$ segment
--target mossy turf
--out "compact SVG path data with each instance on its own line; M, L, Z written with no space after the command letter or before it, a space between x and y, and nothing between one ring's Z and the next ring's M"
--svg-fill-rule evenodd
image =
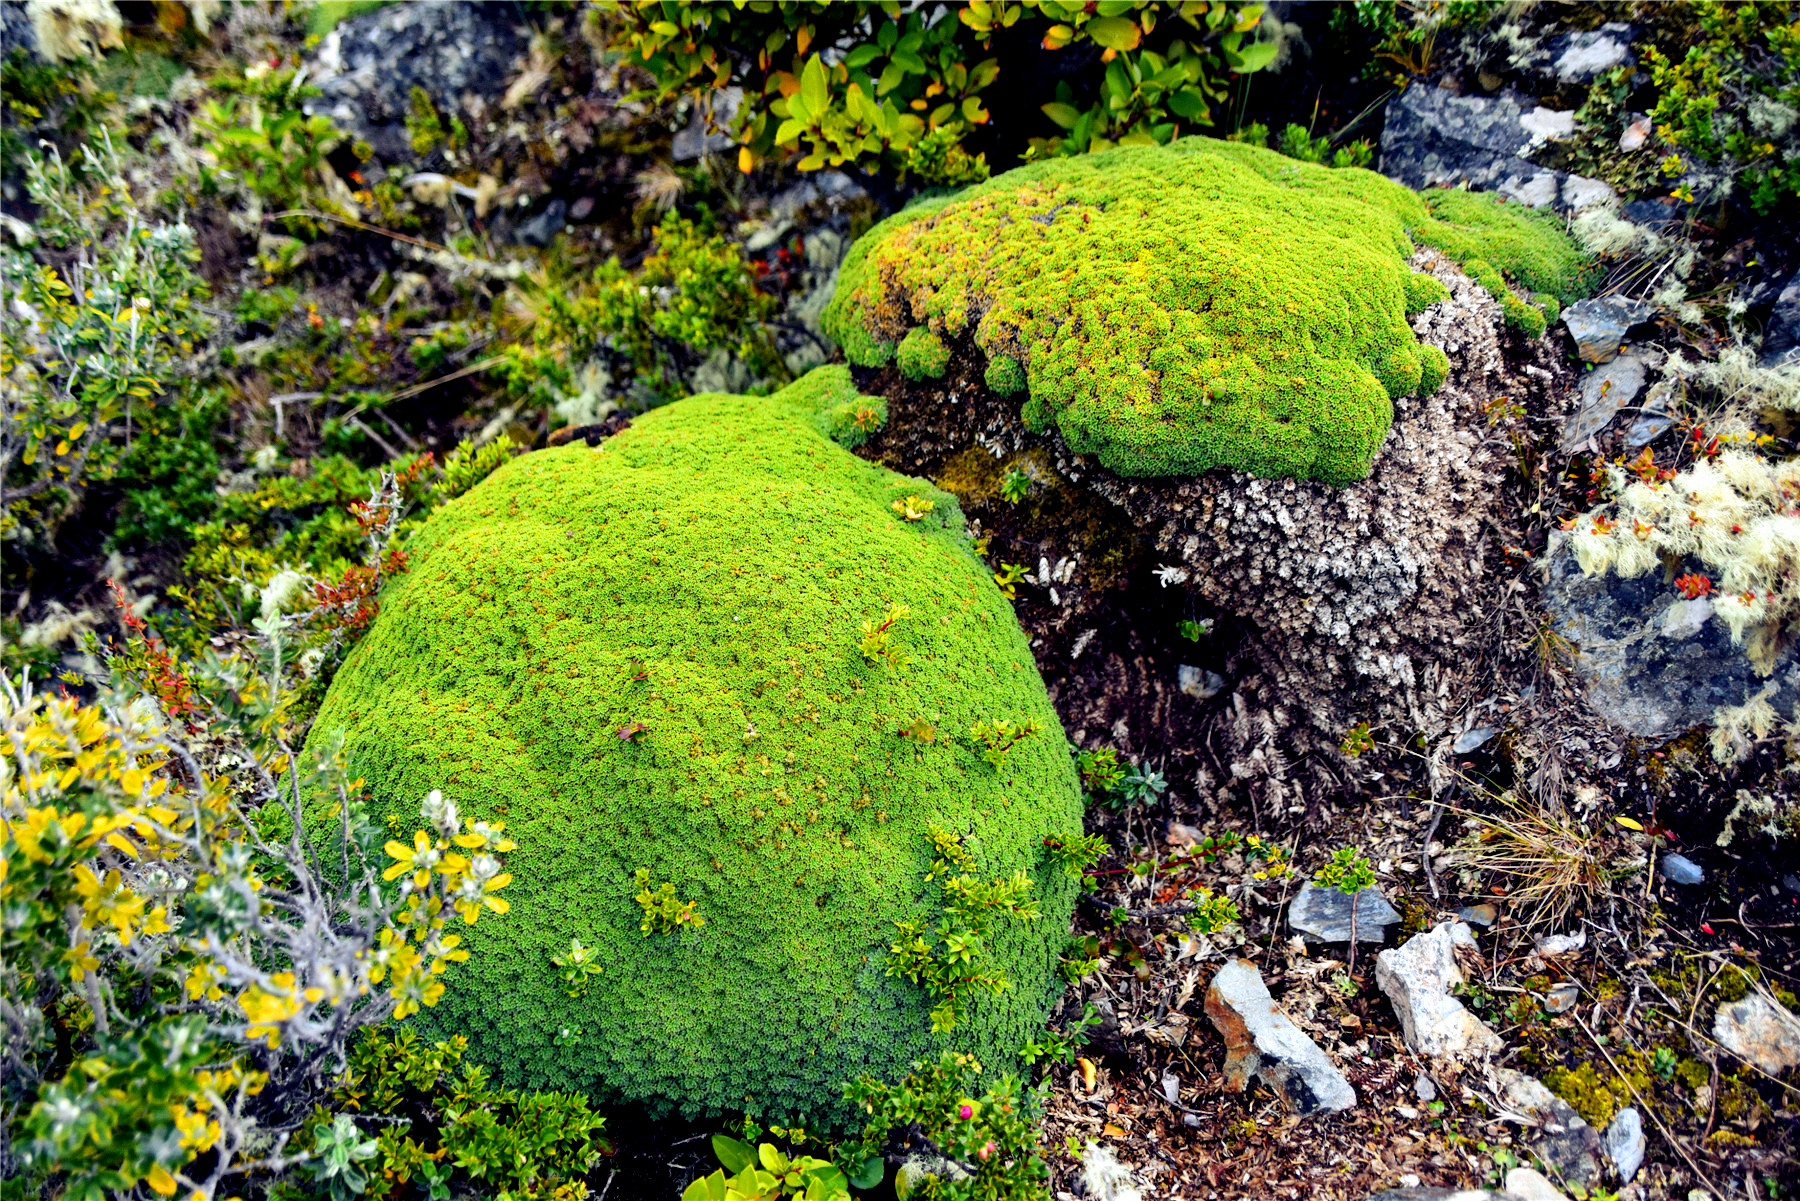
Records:
M428 1035L467 1034L471 1053L516 1087L572 1090L692 1113L733 1109L826 1125L844 1125L842 1085L864 1072L891 1078L945 1046L969 1050L1000 1071L1042 1024L1058 983L1077 882L1045 856L1046 834L1081 830L1080 791L1055 714L1012 610L969 547L955 499L923 483L858 460L825 437L819 414L855 397L845 368L824 368L776 397L700 396L653 411L598 448L570 446L523 455L438 512L411 542L411 568L384 596L380 616L336 677L314 729L345 732L348 753L382 811L416 824L419 797L438 786L470 816L508 823L511 914L467 930L472 960L454 968L441 1004L415 1017ZM929 1033L930 996L885 971L896 920L940 917L941 881L928 881L931 826L966 835L984 880L1026 871L1044 912L1038 922L999 921L990 945L1012 988L978 999L948 1036ZM632 875L640 867L696 905L703 928L645 938ZM1041 724L996 770L968 738L974 722L1002 718ZM911 607L891 639L911 662L896 670L859 654L862 622L881 619L894 601ZM579 999L565 994L550 960L574 939L598 950L602 970ZM934 502L923 520L905 521L891 504L912 495ZM942 735L934 742L899 734L921 718Z
M1426 365L1406 319L1443 292L1414 278L1407 261L1416 239L1517 272L1526 287L1567 297L1581 290L1580 258L1560 228L1505 206L1442 198L1436 216L1424 197L1371 172L1305 163L1250 146L1190 137L1163 147L1131 147L1024 167L950 196L925 201L879 224L850 250L824 323L854 364L882 367L924 327L943 338L969 336L990 359L1009 358L1023 364L1029 396L1022 414L1035 428L1057 427L1073 449L1124 475L1193 474L1218 466L1345 484L1365 476L1392 417L1392 401L1443 375Z

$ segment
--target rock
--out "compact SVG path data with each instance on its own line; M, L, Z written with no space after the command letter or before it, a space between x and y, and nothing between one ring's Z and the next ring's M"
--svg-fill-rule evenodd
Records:
M1181 663L1178 667L1178 684L1181 692L1199 699L1209 699L1224 690L1226 683L1225 678L1217 673Z
M1472 925L1479 926L1484 928L1492 926L1498 918L1498 911L1496 907L1490 904L1482 903L1463 908L1458 914L1459 919Z
M1619 149L1623 152L1632 152L1641 148L1654 131L1654 124L1648 116L1640 114L1634 114L1619 139Z
M1225 1089L1236 1093L1245 1090L1252 1075L1258 1075L1287 1101L1297 1114L1349 1109L1357 1103L1355 1091L1326 1055L1276 1007L1255 966L1240 958L1224 965L1213 979L1205 998L1205 1012L1226 1041Z
M313 57L310 82L323 94L304 103L305 112L328 116L351 137L370 143L379 159L392 162L416 159L405 126L415 86L426 91L446 122L454 115L469 123L489 118L522 64L528 41L516 5L495 0L449 4L395 4L341 21L322 41Z
M1473 751L1488 742L1499 732L1497 727L1483 726L1468 730L1460 734L1453 743L1452 749L1455 754L1465 754Z
M1550 73L1562 84L1586 84L1605 71L1636 62L1630 47L1636 32L1632 25L1610 21L1596 30L1560 34L1549 39L1532 55L1527 68Z
M1621 1184L1630 1184L1644 1159L1647 1141L1640 1115L1635 1108L1627 1107L1619 1111L1603 1135L1603 1144Z
M1508 1171L1505 1182L1506 1192L1522 1201L1568 1201L1567 1197L1542 1174L1531 1168L1519 1167Z
M1578 649L1572 667L1585 684L1589 707L1625 732L1644 738L1667 739L1711 720L1717 708L1741 705L1772 682L1777 688L1767 699L1779 713L1790 713L1800 701L1800 656L1792 644L1778 653L1774 670L1767 678L1757 672L1721 622L1713 621L1710 601L1682 599L1656 570L1629 580L1607 572L1586 577L1558 535L1549 554L1542 599L1558 633Z
M1685 886L1701 885L1705 878L1705 873L1702 867L1686 857L1677 853L1667 853L1660 858L1658 866L1661 875L1672 883Z
M554 196L542 211L516 227L513 233L514 240L520 244L547 248L566 224L568 207L562 198Z
M1562 311L1562 322L1574 339L1581 357L1585 361L1598 364L1609 362L1618 355L1622 341L1632 328L1650 321L1657 310L1651 305L1642 301L1618 297L1605 297L1574 302Z
M1719 1006L1712 1031L1716 1040L1735 1055L1763 1071L1775 1075L1800 1064L1800 1017L1765 995L1753 992L1737 1002Z
M1335 889L1324 888L1307 881L1290 904L1288 914L1290 927L1311 941L1348 944L1351 937L1352 899ZM1359 892L1355 898L1356 940L1360 943L1385 941L1387 927L1401 921L1401 916L1386 900L1377 888L1372 886Z
M1411 86L1389 103L1381 143L1380 172L1413 188L1446 185L1493 191L1532 206L1574 210L1616 200L1613 190L1605 183L1538 166L1524 157L1553 139L1569 138L1576 132L1574 113L1541 107L1512 92L1493 97L1457 96L1444 88Z
M1512 1069L1494 1068L1490 1074L1502 1103L1539 1126L1529 1143L1530 1149L1562 1177L1576 1184L1587 1185L1600 1179L1601 1137L1564 1101L1536 1079Z
M705 106L696 105L687 125L675 134L671 142L670 159L678 163L695 161L707 154L723 152L733 148L739 143L728 130L742 104L743 92L740 87L732 86L710 92L710 114Z
M1434 1101L1438 1095L1438 1091L1432 1080L1427 1076L1421 1074L1414 1082L1413 1091L1420 1101L1427 1103Z
M1449 993L1464 980L1456 963L1454 949L1458 945L1474 946L1473 938L1466 923L1442 923L1430 931L1413 937L1397 949L1384 950L1377 955L1376 976L1378 985L1388 997L1400 1019L1406 1045L1421 1055L1458 1059L1499 1050L1503 1043L1493 1032Z
M1543 1002L1546 1013L1561 1014L1573 1008L1580 998L1579 986L1571 981L1554 986L1546 995Z
M1675 425L1675 418L1666 395L1653 394L1652 398L1646 401L1628 429L1626 439L1627 450L1638 450L1659 438Z
M1534 938L1534 945L1538 954L1547 959L1580 951L1586 947L1586 931L1582 930L1567 934L1547 935L1539 935Z
M1769 320L1764 330L1762 366L1771 367L1800 362L1800 271L1796 271L1779 293Z
M1634 404L1646 384L1648 361L1646 356L1627 352L1591 372L1583 378L1579 408L1565 426L1559 448L1565 453L1572 453L1609 426L1622 409Z
M1404 1187L1383 1190L1370 1195L1367 1201L1522 1201L1508 1193L1482 1189L1470 1189L1460 1190L1431 1187L1421 1187L1415 1184L1404 1184L1409 1178L1401 1177ZM1416 1176L1409 1179L1416 1181Z

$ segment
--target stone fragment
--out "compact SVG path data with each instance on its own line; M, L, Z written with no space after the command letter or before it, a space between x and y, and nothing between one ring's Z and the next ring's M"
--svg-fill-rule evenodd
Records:
M1630 47L1636 32L1630 24L1610 22L1595 30L1560 34L1549 39L1537 56L1540 62L1545 60L1559 83L1570 84L1587 83L1606 71L1636 62Z
M1436 1086L1428 1076L1420 1075L1414 1082L1413 1090L1418 1099L1425 1103L1429 1103L1435 1100L1438 1094Z
M416 160L406 126L415 88L424 90L445 125L455 117L473 127L482 116L498 113L501 100L528 49L526 22L516 5L484 0L452 4L398 4L344 19L320 42L310 62L308 82L322 93L302 104L307 113L327 116L352 138L369 143L378 159L391 163Z
M566 223L568 208L567 204L561 197L554 197L543 210L517 227L514 232L514 239L520 244L538 247L548 247Z
M1506 1192L1522 1201L1568 1201L1567 1197L1542 1174L1531 1168L1519 1167L1508 1171L1506 1178Z
M1705 872L1701 866L1684 856L1677 853L1667 853L1660 858L1658 866L1661 875L1672 883L1685 886L1701 885L1705 878Z
M1494 905L1484 903L1464 907L1458 914L1459 919L1472 925L1483 927L1491 927L1498 918L1498 910Z
M1655 315L1655 308L1646 302L1620 297L1603 297L1575 302L1562 311L1562 321L1575 341L1582 360L1598 364L1609 362L1619 353L1621 343L1632 328L1650 321Z
M1380 172L1413 188L1448 185L1491 191L1531 206L1573 209L1617 201L1613 188L1602 182L1535 165L1524 156L1551 140L1569 138L1577 132L1573 111L1549 109L1511 91L1493 97L1459 96L1442 87L1408 88L1388 104L1381 142Z
M1651 397L1644 404L1628 429L1626 439L1627 450L1639 450L1663 435L1675 425L1675 418L1669 406L1668 398L1653 391Z
M1720 1006L1715 1017L1713 1033L1718 1042L1735 1055L1763 1071L1775 1075L1800 1064L1800 1017L1761 993L1753 992L1737 1002Z
M1311 941L1348 944L1351 938L1352 899L1335 889L1321 887L1308 881L1290 904L1288 915L1290 927ZM1355 898L1356 940L1360 943L1380 943L1384 941L1387 927L1402 919L1377 888L1372 886L1359 892Z
M1618 145L1621 151L1629 153L1641 148L1654 130L1654 125L1648 116L1635 114L1621 135Z
M1216 672L1181 663L1178 667L1178 684L1181 692L1199 699L1208 699L1223 691L1227 680Z
M1800 271L1796 271L1789 279L1780 292L1764 331L1762 366L1771 367L1800 362Z
M1533 1077L1511 1069L1495 1068L1491 1073L1499 1098L1504 1105L1536 1124L1539 1131L1529 1139L1529 1148L1563 1178L1584 1186L1599 1180L1602 1147L1600 1136L1564 1101Z
M1404 1041L1415 1052L1430 1056L1458 1059L1496 1051L1503 1045L1497 1035L1451 996L1451 990L1464 981L1455 959L1456 945L1475 945L1467 924L1446 922L1409 940L1400 947L1378 953L1376 971L1377 984L1388 997L1401 1021Z
M1603 1135L1603 1142L1621 1185L1632 1181L1644 1159L1647 1141L1641 1118L1636 1108L1628 1107L1619 1111Z
M1565 427L1559 446L1564 453L1571 453L1608 427L1623 409L1634 404L1644 389L1647 379L1648 362L1644 356L1628 353L1616 357L1585 376L1582 382L1580 405Z
M1629 579L1608 572L1586 577L1564 542L1552 545L1542 598L1559 634L1579 649L1572 666L1585 685L1589 707L1625 732L1643 738L1666 739L1708 722L1719 707L1740 706L1771 683L1777 688L1767 699L1778 713L1790 713L1800 701L1800 650L1793 644L1778 651L1773 673L1760 675L1722 622L1712 620L1711 602L1688 602L1664 582L1660 571ZM1676 571L1707 571L1695 560Z
M1228 1091L1244 1091L1251 1075L1257 1075L1284 1097L1291 1108L1298 1114L1349 1109L1356 1104L1356 1092L1320 1048L1277 1009L1255 966L1242 959L1227 963L1214 978L1205 997L1205 1012L1226 1041L1225 1086Z
M1571 982L1555 985L1544 997L1544 1006L1547 1013L1560 1014L1571 1010L1578 1001L1580 996L1579 986Z
M1538 954L1548 959L1577 952L1586 947L1586 932L1583 930L1567 934L1541 935L1534 937L1534 944Z
M1468 730L1459 735L1453 743L1452 749L1455 754L1465 754L1477 749L1492 739L1498 732L1498 727L1483 726Z

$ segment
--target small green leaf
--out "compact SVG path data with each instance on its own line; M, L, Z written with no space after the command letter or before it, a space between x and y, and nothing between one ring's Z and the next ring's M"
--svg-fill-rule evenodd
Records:
M802 73L800 95L804 100L810 115L821 116L829 106L829 92L825 69L820 56L815 53L809 59Z
M1083 28L1096 43L1106 48L1121 51L1128 51L1136 48L1141 40L1141 30L1137 23L1121 16L1102 16L1090 20Z
M1278 44L1272 41L1254 43L1235 54L1228 51L1226 56L1228 63L1234 71L1247 74L1263 70L1272 62L1278 50Z
M744 1142L726 1135L719 1134L714 1136L711 1141L716 1157L729 1173L736 1175L757 1159L756 1152Z
M875 45L864 43L853 48L846 57L844 61L846 67L851 70L859 70L881 55L880 49Z
M1190 121L1203 122L1210 120L1210 109L1205 98L1196 88L1183 88L1171 95L1168 100L1168 107L1178 115Z
M1081 114L1080 110L1070 104L1058 102L1050 102L1041 106L1041 110L1057 125L1064 130L1073 129Z
M775 144L784 146L798 139L808 126L794 117L783 121L776 131Z

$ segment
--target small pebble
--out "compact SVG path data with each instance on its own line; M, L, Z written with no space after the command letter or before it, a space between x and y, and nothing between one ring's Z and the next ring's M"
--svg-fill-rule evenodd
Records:
M1551 1014L1561 1014L1573 1008L1579 999L1580 993L1579 986L1573 983L1562 983L1551 989L1544 999L1544 1009Z
M1697 885L1703 882L1705 878L1704 870L1691 860L1677 853L1670 853L1662 856L1659 862L1659 870L1664 878L1677 885L1690 886Z
M1490 904L1483 903L1466 907L1459 911L1459 919L1473 925L1484 927L1491 927L1498 918L1498 912L1496 907Z
M1398 1180L1399 1185L1404 1188L1419 1188L1421 1185L1421 1178L1414 1174L1407 1174L1399 1177Z
M1182 1117L1183 1124L1191 1128L1199 1128L1202 1124L1202 1120L1199 1115L1191 1113L1184 1113Z
M1493 738L1498 732L1497 727L1485 726L1466 731L1457 737L1453 745L1453 752L1459 754L1468 753L1480 747Z
M1395 1106L1395 1113L1407 1120L1415 1120L1419 1117L1419 1112L1416 1108L1400 1105L1402 1106Z
M1422 1075L1415 1080L1414 1091L1420 1101L1428 1103L1436 1099L1438 1093L1434 1083L1429 1077Z

